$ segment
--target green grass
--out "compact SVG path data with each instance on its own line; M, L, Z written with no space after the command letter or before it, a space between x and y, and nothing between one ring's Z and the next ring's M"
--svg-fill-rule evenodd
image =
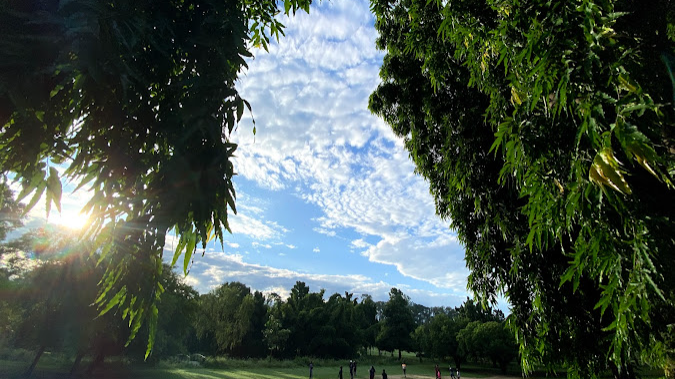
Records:
M235 359L224 357L208 358L203 367L195 367L185 363L166 361L153 365L147 363L133 364L123 358L107 360L104 366L96 370L92 378L99 379L257 379L309 379L308 365L311 360L314 365L314 379L338 379L339 365L343 365L343 379L349 379L348 360L339 360L299 357L292 360L245 359ZM358 360L358 371L355 379L369 379L369 366L374 365L376 372L375 379L381 379L382 369L386 370L390 379L402 379L402 372L397 352L392 356L390 352L382 352L381 356L375 349L371 354L362 355ZM401 355L407 366L407 379L434 379L434 368L437 363L442 370L443 379L450 379L448 368L452 361L438 361L426 358L421 361L414 354L405 352ZM0 350L0 378L18 379L29 365L34 353L18 349ZM45 353L32 376L39 379L66 378L72 364L72 358L64 355ZM487 365L464 363L462 367L462 378L486 378L501 375L500 370ZM512 363L508 370L508 376L520 377L520 369L516 363ZM79 373L83 372L89 362L87 358L81 363ZM532 378L545 378L545 374L538 372ZM566 372L560 371L559 376L564 377Z
M203 367L192 367L185 364L163 362L155 366L145 365L129 365L107 362L105 366L95 372L92 378L147 379L283 379L309 379L309 370L302 359L290 361L241 360L217 359L211 360ZM399 362L375 363L381 357L365 357L359 361L356 379L368 379L370 366L374 365L376 369L376 379L380 379L382 370L386 370L390 378L403 376ZM31 378L49 379L66 377L70 367L63 359L47 359L40 362ZM314 379L337 379L339 366L343 365L343 378L349 379L348 360L341 361L325 360L314 360ZM432 379L434 375L434 361L407 361L407 375L409 379ZM29 362L0 360L0 377L17 378L28 367ZM487 375L476 375L466 372L461 376L468 378L483 378ZM447 365L443 362L444 374L448 379ZM81 369L87 366L83 364Z

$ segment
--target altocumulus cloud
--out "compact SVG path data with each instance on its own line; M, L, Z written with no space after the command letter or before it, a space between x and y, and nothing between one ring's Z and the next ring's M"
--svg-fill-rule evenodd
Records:
M322 215L311 219L311 230L326 237L351 241L349 248L373 263L389 265L405 276L428 283L447 296L465 297L467 270L463 261L463 249L447 226L449 222L438 220L426 181L414 174L414 168L402 143L383 122L367 111L368 97L379 83L378 72L383 53L375 49L376 34L367 1L326 2L313 6L311 14L282 20L287 27L285 37L270 46L270 53L260 51L239 83L241 94L251 102L258 132L253 136L251 119L246 119L232 137L240 146L235 164L239 174L259 187L274 191L289 191L306 203L318 207ZM220 267L208 266L209 285L217 284L218 279L235 278L258 289L292 284L299 278L311 279L298 272L276 271L273 267L246 265L251 273L239 268L233 271ZM250 204L251 210L232 218L234 233L259 241L257 247L281 242L288 230L272 219L263 219L253 198L241 201L244 207ZM320 278L313 276L314 283L334 286L343 281L350 281L340 287L361 293L381 282L367 278L334 275ZM244 263L231 258L223 261L231 265ZM285 278L287 282L271 282L268 278ZM328 250L320 244L313 252Z
M387 300L389 291L393 287L401 288L416 302L430 306L438 305L459 304L463 300L462 296L450 296L429 291L409 288L405 285L377 280L361 275L318 275L245 262L244 257L239 254L229 254L213 251L208 251L204 258L194 262L190 275L184 280L195 287L200 293L205 293L225 282L239 281L247 285L253 290L257 290L267 294L274 292L285 298L289 296L289 291L297 281L304 281L313 293L325 288L327 297L334 293L342 294L346 291L356 295L369 294L376 300Z

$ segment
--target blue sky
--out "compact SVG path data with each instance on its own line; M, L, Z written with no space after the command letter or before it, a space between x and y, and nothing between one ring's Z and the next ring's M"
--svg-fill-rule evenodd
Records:
M286 296L296 281L305 281L313 292L324 288L327 294L351 292L358 296L366 292L378 300L386 300L391 287L398 287L415 302L428 306L458 306L469 294L466 289L467 270L463 261L464 250L448 226L450 221L437 218L427 183L414 173L414 168L402 143L383 122L367 110L368 97L379 83L379 69L384 53L375 49L376 32L368 1L334 0L312 4L310 15L299 14L291 18L282 17L287 35L270 46L268 53L260 49L237 85L240 92L252 105L257 132L254 137L252 119L248 114L231 137L239 146L235 165L238 215L231 217L232 235L227 235L224 252L217 244L210 244L204 257L197 258L186 281L203 293L226 281L240 281L254 289ZM63 215L50 217L51 222L71 223L76 208L84 204L87 193L65 194ZM169 240L167 250L174 246Z

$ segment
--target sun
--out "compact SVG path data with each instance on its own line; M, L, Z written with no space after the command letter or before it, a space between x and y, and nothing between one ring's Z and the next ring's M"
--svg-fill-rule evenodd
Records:
M80 213L79 210L68 210L64 209L61 213L56 213L49 218L54 217L49 221L51 221L67 228L74 230L79 230L86 226L88 222L89 215L87 214Z

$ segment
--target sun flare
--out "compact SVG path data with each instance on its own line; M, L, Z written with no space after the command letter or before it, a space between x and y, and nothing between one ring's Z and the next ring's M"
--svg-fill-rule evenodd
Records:
M88 222L88 214L81 213L77 210L66 210L64 209L62 213L53 215L53 222L73 230L79 230L86 226Z

